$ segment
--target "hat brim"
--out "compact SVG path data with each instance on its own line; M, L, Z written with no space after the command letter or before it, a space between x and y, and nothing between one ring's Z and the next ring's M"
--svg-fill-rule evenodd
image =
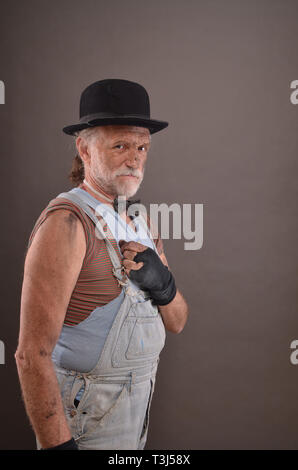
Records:
M148 119L133 117L114 117L112 118L105 118L95 119L86 123L81 123L67 126L62 129L64 133L70 135L74 135L75 132L92 127L117 124L121 125L122 124L133 125L148 128L150 133L153 134L167 127L169 122L164 121Z

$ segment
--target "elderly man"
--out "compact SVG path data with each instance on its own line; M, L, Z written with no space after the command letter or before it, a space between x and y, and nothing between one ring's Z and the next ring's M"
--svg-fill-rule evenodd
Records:
M130 201L126 200L136 193L142 181L152 134L166 127L168 123L150 119L149 97L145 89L139 84L125 80L108 79L93 83L82 92L80 104L80 123L63 128L64 132L74 136L78 153L70 176L76 187L50 201L37 220L30 237L25 262L22 292L19 344L15 356L26 410L35 433L38 449L64 450L73 449L144 449L147 437L150 407L154 388L159 356L165 341L165 330L180 333L188 317L188 307L177 287L167 262L159 235L154 240L150 218L129 216ZM119 212L120 197L125 199L126 208Z

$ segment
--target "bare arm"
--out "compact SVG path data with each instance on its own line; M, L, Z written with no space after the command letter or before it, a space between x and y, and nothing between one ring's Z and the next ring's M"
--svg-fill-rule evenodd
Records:
M50 215L39 228L26 255L21 300L19 344L15 356L26 411L38 440L43 448L52 447L67 441L72 438L65 416L59 387L51 357L52 352L60 334L69 300L77 280L86 251L86 242L83 227L79 219L68 210L57 210Z
M168 304L163 306L159 305L158 308L162 316L164 323L165 327L170 331L176 333L180 333L183 329L186 323L188 316L188 306L181 292L177 289L176 295L173 300ZM170 269L164 253L161 253L160 257L164 264Z

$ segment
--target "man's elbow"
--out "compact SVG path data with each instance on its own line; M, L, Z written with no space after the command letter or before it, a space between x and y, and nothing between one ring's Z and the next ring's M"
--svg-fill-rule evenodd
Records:
M19 371L24 371L32 369L36 367L40 368L40 362L51 360L51 353L44 348L45 347L40 347L36 349L28 348L25 347L21 348L19 346L14 355L17 367Z
M186 305L186 309L185 314L183 320L175 325L174 333L178 334L182 332L186 324L188 317L188 308Z
M185 325L183 323L183 325L176 328L174 332L174 333L178 334L182 332L183 330Z
M174 334L178 334L182 332L184 328L185 324L185 323L183 324L175 324L167 325L166 328L168 331L174 333Z
M25 349L22 349L18 348L15 353L15 355L14 355L17 367L19 373L25 371L31 370L33 366L35 361L34 360L34 355Z

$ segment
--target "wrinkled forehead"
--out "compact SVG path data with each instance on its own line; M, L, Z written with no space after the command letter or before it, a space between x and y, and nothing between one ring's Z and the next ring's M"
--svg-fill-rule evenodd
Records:
M101 127L101 135L106 138L114 140L115 139L123 139L127 138L130 140L142 141L143 140L149 142L151 141L151 136L148 128L141 127L137 126L125 125L106 125Z

